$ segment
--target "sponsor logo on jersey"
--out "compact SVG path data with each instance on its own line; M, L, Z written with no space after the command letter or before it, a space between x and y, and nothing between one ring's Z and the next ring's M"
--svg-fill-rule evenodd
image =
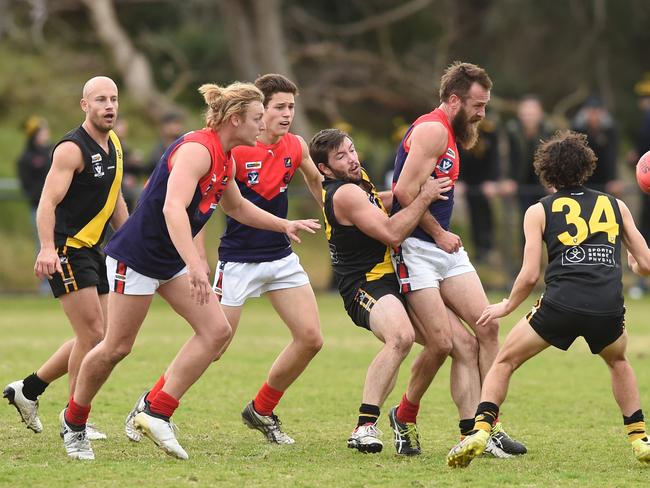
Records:
M255 171L249 171L248 174L248 185L250 186L255 185L259 183L259 172Z
M102 166L101 162L97 162L93 164L94 175L93 176L97 178L100 178L104 176L103 166Z
M225 186L227 184L228 180L228 176L224 175L221 181L221 185Z
M290 157L286 157L285 159L284 157L284 164L285 168L290 168L292 165L292 161Z
M245 167L247 170L254 169L261 169L262 165L262 161L253 161L251 162L247 162L245 163Z
M453 149L452 148L448 148L446 154L448 156L455 159L456 157L456 155Z
M452 168L454 163L451 159L444 157L438 164L438 170L444 173L448 173Z
M101 154L97 153L98 154L93 154L91 157L91 162L94 163L102 161L102 157Z

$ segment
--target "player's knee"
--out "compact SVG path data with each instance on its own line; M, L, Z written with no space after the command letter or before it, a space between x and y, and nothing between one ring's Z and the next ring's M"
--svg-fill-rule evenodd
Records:
M499 325L497 319L489 322L483 326L477 326L475 329L476 337L478 340L479 344L496 343L498 344L498 339Z
M230 341L232 334L232 329L228 323L223 323L216 327L208 333L204 335L204 340L208 343L208 347L213 350L220 352L224 349L224 345Z
M453 349L453 345L451 337L441 336L427 343L423 351L434 358L438 361L442 361L451 354Z
M391 336L386 338L386 345L394 349L400 356L405 357L409 353L412 346L415 340L415 334L413 330L403 329L405 330L399 330L394 332Z
M320 351L323 345L323 338L320 329L316 327L313 327L308 329L301 334L299 338L299 342L301 346L304 350L308 351L314 355Z
M82 332L77 334L76 339L79 345L89 350L93 348L102 341L103 337L103 328L101 325L98 327L88 327Z
M479 350L479 342L476 337L468 333L469 334L464 334L460 337L454 339L452 355L455 358L464 358L475 361L478 356Z
M114 365L118 363L131 353L133 344L129 342L124 342L119 344L114 347L106 347L102 348L106 357L110 363Z

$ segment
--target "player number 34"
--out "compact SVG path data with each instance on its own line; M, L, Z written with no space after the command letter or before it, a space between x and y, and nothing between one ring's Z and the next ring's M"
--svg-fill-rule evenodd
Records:
M609 242L613 244L619 234L619 225L616 220L613 208L610 199L603 195L598 196L588 222L581 217L581 207L578 201L567 197L562 197L555 200L552 205L552 212L564 212L565 207L569 209L565 216L567 224L575 226L577 232L573 234L566 231L557 236L559 241L568 246L573 246L581 244L590 234L594 234L598 232L603 232L607 234Z

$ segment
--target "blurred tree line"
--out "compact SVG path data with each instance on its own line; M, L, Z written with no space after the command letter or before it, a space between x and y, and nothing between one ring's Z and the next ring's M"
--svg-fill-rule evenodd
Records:
M293 130L308 138L319 128L336 125L351 132L371 173L378 183L406 123L438 104L437 85L443 68L456 58L485 66L495 82L489 112L498 122L512 117L520 96L537 93L557 126L569 126L568 120L590 95L598 94L617 121L624 139L620 151L626 151L637 127L639 114L633 87L650 69L647 47L650 43L650 1L644 0L193 0L0 0L0 176L15 176L15 162L24 141L20 123L35 113L48 118L54 139L81 121L78 102L83 81L98 73L114 77L121 89L120 114L130 120L129 145L142 147L154 142L159 121L170 109L188 115L188 129L199 126L203 102L195 89L204 82L227 84L235 80L252 80L261 73L280 72L295 80L301 89ZM27 270L32 259L23 202L4 202L0 240L0 262L22 262ZM0 268L0 277L15 280L15 273ZM314 251L318 263L322 253Z
M510 113L517 98L526 93L539 93L551 115L562 120L591 93L597 92L624 127L631 128L635 122L634 85L650 67L647 47L650 43L650 5L647 0L561 0L542 2L531 0L183 0L0 0L0 41L14 53L44 54L43 62L74 66L74 60L64 59L72 53L100 71L112 73L138 109L154 122L172 106L198 111L202 106L195 87L206 81L227 83L235 79L252 80L260 73L277 71L294 78L302 89L295 130L309 138L314 128L345 122L372 138L385 139L394 129L397 119L408 121L437 103L436 86L441 70L455 58L475 62L487 68L495 83L492 111ZM4 65L0 93L0 117L21 108L15 103L26 96L21 74ZM32 105L50 94L43 87L56 84L56 79L30 80ZM51 56L57 50L65 55L56 59Z

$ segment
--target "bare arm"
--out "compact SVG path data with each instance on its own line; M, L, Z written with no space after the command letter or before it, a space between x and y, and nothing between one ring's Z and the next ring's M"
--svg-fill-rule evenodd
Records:
M485 325L491 321L509 314L517 308L529 295L539 278L542 253L543 232L545 224L545 214L541 203L536 203L527 210L524 217L525 246L522 266L508 298L499 303L489 305L483 312L476 325Z
M114 211L111 217L110 221L111 227L115 230L119 229L124 223L129 216L127 207L121 191L120 191L118 195Z
M448 140L447 130L440 122L428 122L419 125L414 128L408 140L410 145L409 152L398 180L393 190L394 196L399 202L402 207L406 207L415 199L420 187L433 172L438 159L446 149ZM447 252L456 252L462 244L459 237L452 233L444 230L430 212L425 212L419 220L418 225L431 235L439 246Z
M298 220L292 221L280 218L258 207L249 201L243 198L235 182L231 179L228 183L226 189L223 194L220 204L224 212L232 218L243 224L260 229L288 234L289 238L297 242L301 242L298 236L298 231L303 230L313 233L321 227L318 221L314 219Z
M80 148L72 142L66 141L59 145L54 151L52 165L46 178L36 216L37 229L40 243L40 250L37 256L34 268L35 273L40 279L49 278L56 272L63 272L61 267L54 243L55 209L68 192L74 174L83 170L84 165L83 158Z
M306 184L310 192L321 208L323 205L322 190L323 192L322 186L323 176L317 168L310 156L307 145L302 137L298 136L301 144L303 157L299 168L302 174Z
M636 226L630 211L623 201L617 199L622 218L622 239L628 251L628 264L631 270L635 273L644 276L650 274L650 251L644 238L639 231Z
M379 192L378 193L383 205L389 214L392 208L394 195L393 195L392 191L388 190Z
M421 214L425 212L432 200L443 197L439 195L448 190L451 184L449 178L437 179L429 178L423 186L421 191L408 207L401 210L390 218L380 209L369 201L366 192L355 184L345 184L334 194L333 201L334 211L339 222L344 225L354 225L367 235L391 247L397 247L412 231L415 227Z
M198 143L189 142L180 146L172 158L173 168L169 177L163 212L170 237L176 249L188 268L188 276L190 283L190 292L192 297L196 298L197 304L201 305L208 302L211 291L210 284L204 270L203 262L193 241L190 222L186 209L190 205L200 179L209 171L211 164L211 158L207 148Z

